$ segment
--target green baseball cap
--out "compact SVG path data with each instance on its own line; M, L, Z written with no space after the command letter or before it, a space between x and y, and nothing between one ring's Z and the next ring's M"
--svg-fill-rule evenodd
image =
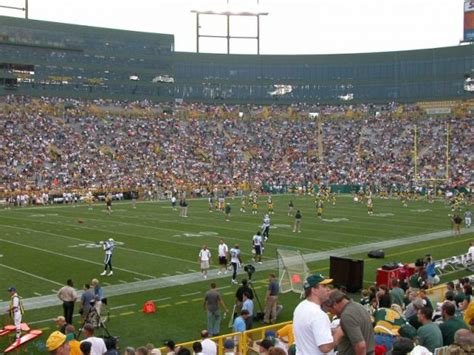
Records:
M304 289L308 289L314 287L318 285L325 285L329 284L333 282L333 279L325 278L322 274L318 273L312 275L308 277L307 278L304 284Z

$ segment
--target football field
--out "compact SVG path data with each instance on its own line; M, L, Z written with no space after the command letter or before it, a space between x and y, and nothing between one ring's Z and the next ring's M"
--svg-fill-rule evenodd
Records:
M48 333L54 329L53 317L63 313L54 294L71 277L78 289L93 278L99 279L109 300L110 317L107 323L111 334L120 336L122 346L131 345L136 346L151 342L159 346L164 339L172 338L181 341L197 338L200 330L206 327L206 318L202 308L202 299L212 280L216 280L228 307L232 307L236 286L230 285L230 274L217 276L217 243L222 237L231 248L236 243L240 244L244 264L251 262L251 237L259 230L266 210L266 197L262 196L259 201L258 215L252 215L248 205L246 213L240 213L240 198L227 199L232 208L230 221L226 222L223 212L209 212L207 199L189 200L188 218L183 218L166 201L138 203L135 210L130 202L114 202L112 215L107 214L103 204L95 204L91 211L86 205L15 208L0 211L0 278L4 292L0 293L1 305L6 306L8 286L15 285L26 306L25 321ZM441 201L430 204L425 200L409 201L407 208L397 199L374 199L374 215L368 215L366 206L348 196L338 196L336 204L325 202L322 218L317 218L314 197L290 195L273 196L275 212L271 217L270 240L265 244L264 265L256 265L255 286L262 300L265 292L266 278L269 272L275 272L276 248L299 250L307 255L309 268L328 274L328 259L315 257L334 250L340 255L349 255L366 259L366 251L362 252L367 245L387 245L385 260L366 260L364 281L368 284L374 281L376 268L389 261L411 262L430 253L437 259L466 252L474 233L470 232L457 237L451 237L450 209ZM114 276L102 276L104 251L98 242L112 237L117 245L113 254ZM213 255L209 280L203 280L199 274L198 252L205 243ZM290 199L302 213L302 233L292 233L294 217L286 215ZM297 294L286 294L280 298L284 308L281 320L291 319L292 310L298 299ZM154 300L159 311L152 315L146 315L139 311L146 300ZM425 236L423 240L412 239L418 236Z

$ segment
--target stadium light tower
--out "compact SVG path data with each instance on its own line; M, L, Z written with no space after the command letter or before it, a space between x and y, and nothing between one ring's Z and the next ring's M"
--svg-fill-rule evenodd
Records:
M0 5L0 8L4 8L9 9L23 11L25 12L25 19L28 19L28 0L25 0L25 4L24 7L17 7L4 5Z
M227 54L230 54L230 43L231 39L253 39L257 41L257 55L261 54L260 53L260 16L267 16L269 12L253 11L217 11L209 10L205 11L195 10L191 10L191 12L196 14L196 52L199 53L200 51L200 38L222 38L227 40ZM200 31L201 26L200 23L200 15L207 15L226 16L226 35L201 34ZM256 36L235 36L231 35L231 31L230 20L231 17L256 17ZM260 2L257 0L257 5ZM226 2L229 4L229 1Z

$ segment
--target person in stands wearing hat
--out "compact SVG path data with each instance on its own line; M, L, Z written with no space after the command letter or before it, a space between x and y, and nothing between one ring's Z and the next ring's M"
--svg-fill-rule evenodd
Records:
M67 324L66 320L64 316L59 316L54 319L54 320L58 329L61 333L66 334L65 331L65 327L66 329Z
M59 355L69 355L70 353L70 348L67 339L66 335L62 333L59 331L53 331L55 332L51 333L46 342L46 347L50 354Z
M84 342L90 342L92 346L91 353L91 355L102 355L106 353L107 349L105 344L104 339L97 337L94 336L94 328L92 324L86 323L83 328L83 331L86 339L82 341L81 340L81 345Z
M268 355L269 350L274 346L273 342L269 339L263 339L262 341L258 341L257 344L259 347L259 354L264 354Z
M321 355L332 351L340 341L344 334L339 326L332 331L329 316L321 309L321 305L329 298L329 290L328 285L334 280L326 278L320 274L314 274L307 278L304 285L305 299L296 307L293 317L293 326L297 351L299 355Z
M226 339L224 342L224 355L235 355L235 344L233 340L231 339Z
M11 319L14 323L16 331L16 340L19 341L21 337L21 328L22 316L24 312L23 306L20 298L17 293L16 288L12 286L7 290L10 294L11 298L9 308L9 314Z
M346 295L339 290L333 290L330 294L328 299L323 305L332 313L339 317L341 326L344 334L337 348L338 354L345 355L362 355L374 353L375 343L374 329L372 325L372 321L369 314L363 306L348 299Z

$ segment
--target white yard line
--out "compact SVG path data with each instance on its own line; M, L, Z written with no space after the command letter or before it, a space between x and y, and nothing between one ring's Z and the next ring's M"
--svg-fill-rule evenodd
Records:
M75 257L70 255L66 255L61 253L54 252L50 250L45 249L31 246L2 239L0 239L0 242L3 242L15 245L26 248L37 250L42 252L47 253L66 258L72 259L91 264L103 266L103 263L94 262L83 258ZM115 267L116 270L118 270L138 275L143 276L150 278L155 278L155 276L145 274L126 269L122 268L119 268Z
M21 270L17 268L9 266L2 264L0 264L0 268L1 267L20 273L27 275L34 278L49 282L50 283L61 286L63 286L63 284L43 277L26 271Z

